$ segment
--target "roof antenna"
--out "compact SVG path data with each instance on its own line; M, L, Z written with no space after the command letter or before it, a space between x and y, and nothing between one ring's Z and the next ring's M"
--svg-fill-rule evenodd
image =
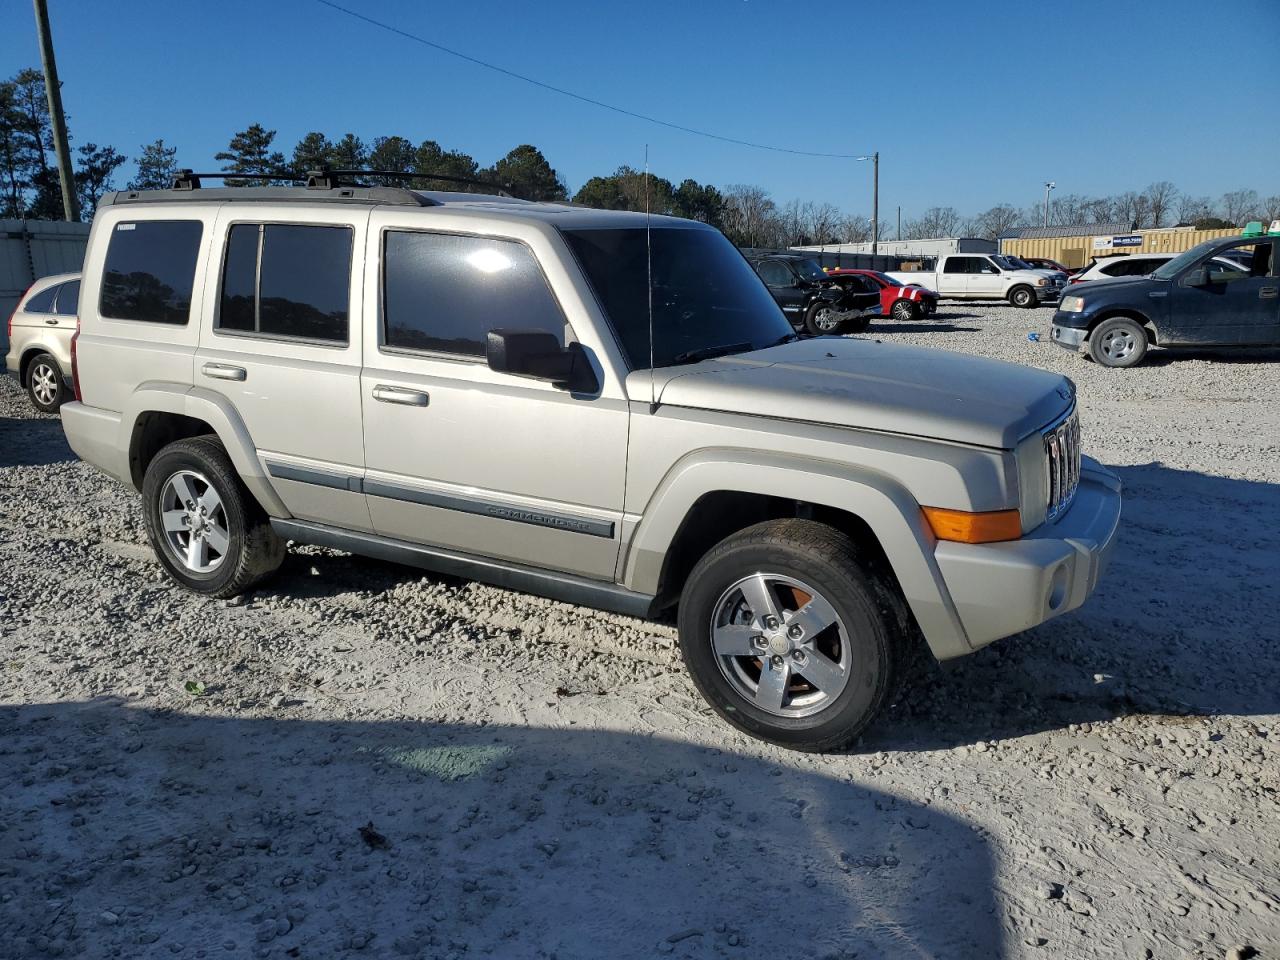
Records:
M649 147L646 142L645 148L644 181L647 269L648 319L651 396L649 410L651 415L656 412L655 357L653 315L652 254L650 220Z

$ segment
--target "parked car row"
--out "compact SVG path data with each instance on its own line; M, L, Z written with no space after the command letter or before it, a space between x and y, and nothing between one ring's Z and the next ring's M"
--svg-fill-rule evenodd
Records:
M72 372L71 341L77 327L77 304L80 286L80 274L61 274L38 279L20 299L8 321L9 351L6 358L6 368L19 379L36 409L48 413L56 412L69 395Z
M889 272L885 275L892 281L906 285L915 284L922 286L945 298L979 300L1003 299L1015 306L1029 308L1058 299L1066 281L1066 276L1059 272L1032 267L1016 259L997 254L949 254L941 257L934 270Z

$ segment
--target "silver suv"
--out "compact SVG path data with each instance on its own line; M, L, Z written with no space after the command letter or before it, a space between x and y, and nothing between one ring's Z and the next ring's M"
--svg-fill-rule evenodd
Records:
M38 279L22 296L8 322L9 347L6 359L6 369L18 378L36 409L46 413L54 413L70 398L72 374L70 347L77 324L77 307L80 285L80 274L61 274Z
M798 337L754 271L721 233L692 221L477 195L338 186L166 190L108 195L98 207L87 253L77 351L77 401L62 408L66 435L77 454L142 493L146 528L159 560L176 581L202 594L225 598L251 588L281 565L287 541L324 545L639 617L676 617L684 659L700 691L724 718L750 734L797 749L820 750L847 746L887 701L920 639L937 659L955 658L1080 606L1095 587L1112 545L1120 514L1119 481L1081 453L1073 385L1059 375L993 361L856 339Z

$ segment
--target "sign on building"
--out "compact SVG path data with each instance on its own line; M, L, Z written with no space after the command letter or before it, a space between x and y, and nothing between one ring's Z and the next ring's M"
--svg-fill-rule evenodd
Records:
M1097 237L1093 238L1093 250L1141 246L1144 238L1140 235L1123 235L1121 236Z

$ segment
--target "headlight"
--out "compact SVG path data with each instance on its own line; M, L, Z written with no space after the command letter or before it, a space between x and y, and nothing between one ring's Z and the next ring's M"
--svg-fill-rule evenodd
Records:
M1084 300L1082 296L1074 295L1069 295L1062 298L1059 307L1060 311L1078 313L1083 311L1084 307Z
M1037 286L1044 286L1049 282L1045 278L1041 278L1037 280Z

